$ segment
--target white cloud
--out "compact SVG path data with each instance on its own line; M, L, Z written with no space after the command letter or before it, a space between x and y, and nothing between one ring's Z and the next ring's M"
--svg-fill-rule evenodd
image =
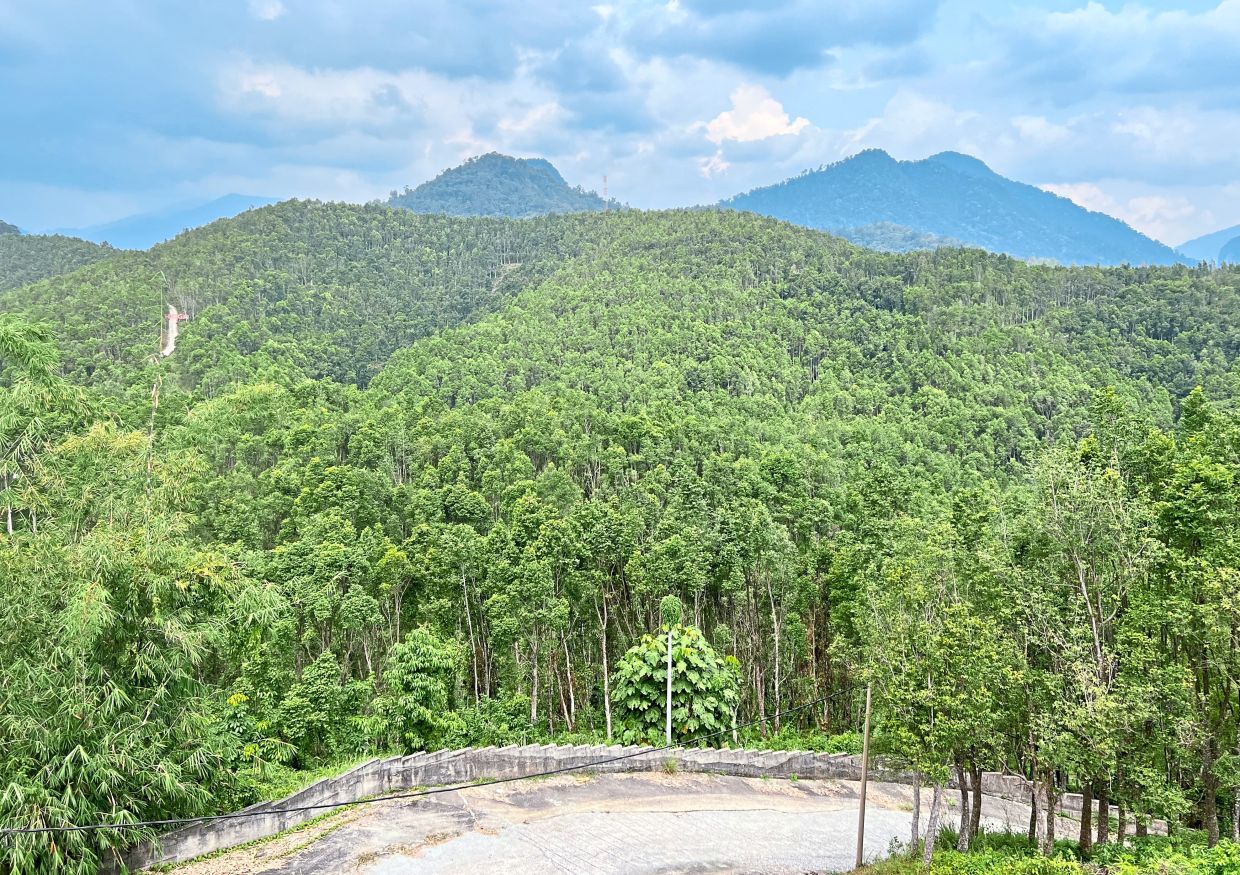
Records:
M703 157L698 159L698 165L700 174L706 179L710 179L723 173L731 166L724 158L720 149L712 155Z
M281 0L249 0L249 10L251 15L255 18L264 21L272 21L282 16L287 11Z
M1080 183L1044 184L1041 188L1067 198L1082 207L1116 217L1153 238L1164 241L1177 241L1182 239L1181 229L1195 220L1201 211L1188 197L1174 194L1150 194L1127 196L1106 191L1099 183L1081 182Z
M1054 123L1042 116L1021 115L1013 117L1011 121L1022 139L1038 146L1047 146L1060 143L1068 139L1073 135L1069 127Z
M707 139L717 144L730 140L750 142L777 136L798 135L811 123L801 116L792 121L781 103L774 99L761 85L744 85L731 92L732 109L721 113L705 125Z
M557 101L549 101L532 107L527 111L518 115L510 115L500 119L497 126L506 133L522 133L537 129L555 121L563 115L563 110Z

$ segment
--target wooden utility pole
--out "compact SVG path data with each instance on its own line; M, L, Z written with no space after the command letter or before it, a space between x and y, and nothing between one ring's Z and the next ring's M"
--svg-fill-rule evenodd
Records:
M863 866L867 785L868 780L869 751L872 693L872 684L867 684L863 744L860 798L856 858L856 868Z

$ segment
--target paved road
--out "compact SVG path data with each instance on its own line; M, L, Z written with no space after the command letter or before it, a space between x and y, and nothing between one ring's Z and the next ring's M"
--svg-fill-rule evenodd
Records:
M692 774L636 774L564 776L542 781L470 789L419 800L398 801L345 812L314 829L177 870L184 875L232 875L265 872L311 875L346 872L362 875L551 875L595 873L820 873L851 870L855 854L857 785L853 782L768 780ZM866 858L886 854L893 840L907 838L912 807L910 787L873 783L867 817ZM1024 829L1029 811L1024 806L988 799L985 808L987 827Z

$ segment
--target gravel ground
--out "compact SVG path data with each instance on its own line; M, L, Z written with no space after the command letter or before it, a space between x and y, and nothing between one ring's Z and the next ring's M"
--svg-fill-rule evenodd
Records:
M276 839L175 869L179 875L238 875L254 873L397 875L432 873L436 875L538 875L548 873L818 873L848 871L855 855L858 786L855 782L770 780L696 774L635 774L573 775L492 787L480 786L418 800L399 800L348 810ZM911 810L911 787L873 782L867 808L866 859L886 854L893 840L908 840ZM1029 814L1027 806L987 797L983 809L987 828L1025 830ZM928 818L929 793L922 801Z

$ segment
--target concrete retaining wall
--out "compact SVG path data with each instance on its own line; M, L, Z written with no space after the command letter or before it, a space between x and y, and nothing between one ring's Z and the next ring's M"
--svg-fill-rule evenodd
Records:
M194 824L163 835L157 843L135 847L126 854L127 865L133 869L183 861L274 835L326 813L329 809L285 813L288 808L349 802L405 789L466 783L486 779L517 778L570 767L595 772L660 771L673 759L679 772L706 772L747 777L796 777L810 779L859 780L860 756L794 751L703 749L658 750L648 747L595 745L516 745L429 752L367 762L341 775L318 782L279 801L259 803L240 812L250 816ZM983 772L983 793L1025 803L1030 799L1030 783L1020 776ZM871 776L874 780L911 783L913 774L892 770L872 761ZM1069 793L1064 798L1068 811L1080 811L1080 796L1072 810Z

